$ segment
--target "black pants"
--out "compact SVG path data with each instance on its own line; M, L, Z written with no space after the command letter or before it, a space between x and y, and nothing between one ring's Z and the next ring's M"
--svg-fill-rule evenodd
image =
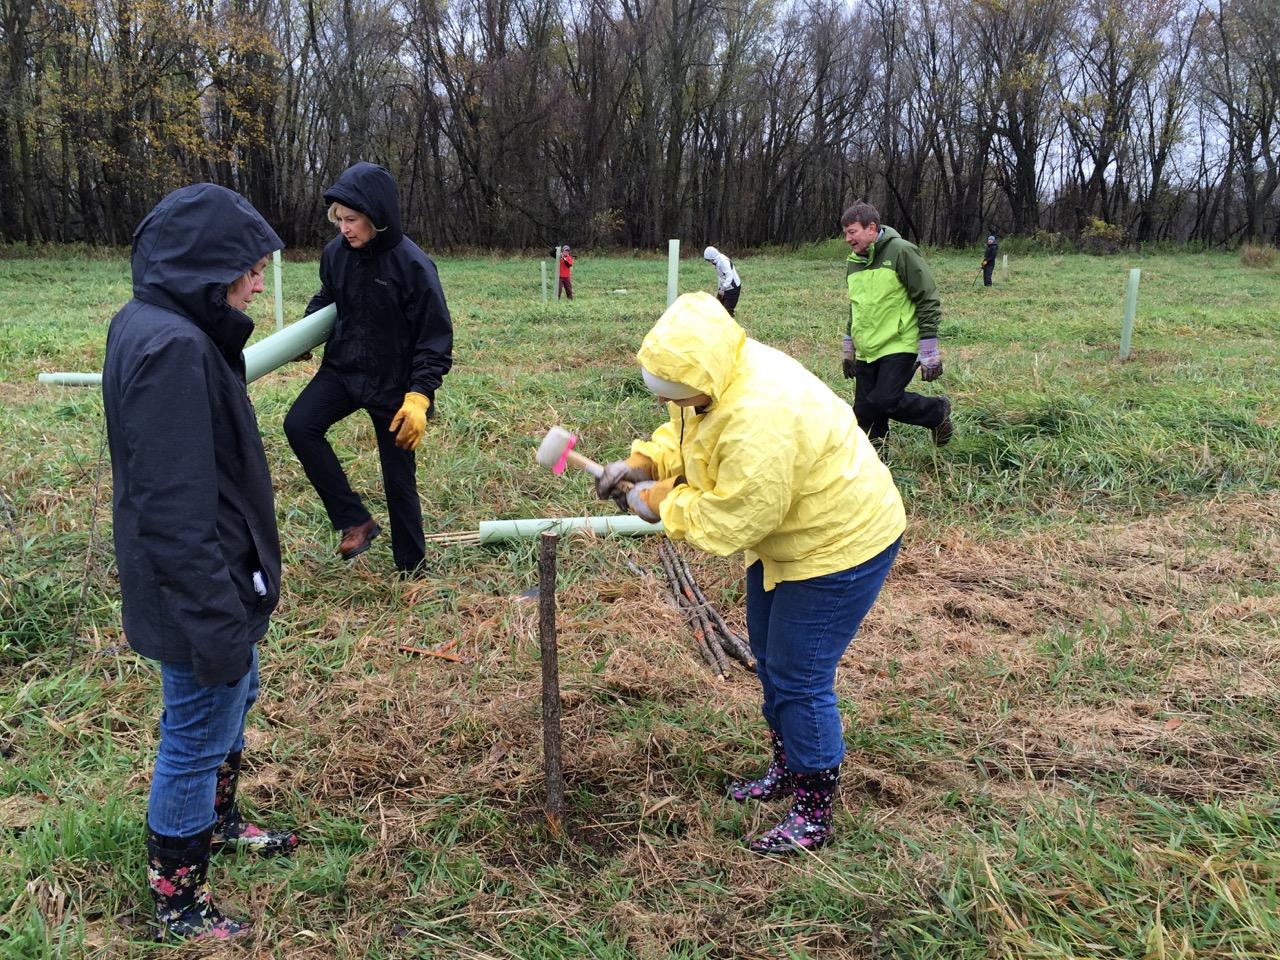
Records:
M992 281L994 266L994 261L988 260L983 270L984 286L991 286L993 281Z
M566 299L573 300L573 295L571 277L565 277L563 276L559 278L557 290L557 300L563 294Z
M855 364L855 397L853 408L858 423L871 440L881 440L887 435L890 420L932 428L940 424L945 413L942 398L911 393L906 390L916 372L917 354L895 353L871 362L858 360Z
M426 557L421 508L416 486L416 462L414 452L399 449L388 427L397 410L364 407L351 396L339 375L322 367L294 402L284 421L286 436L307 477L321 498L333 527L339 530L365 523L371 515L354 491L325 435L331 426L362 408L368 413L376 436L389 517L394 561L398 570L411 571Z
M741 283L725 291L716 295L731 317L734 316L736 306L739 300L741 289Z

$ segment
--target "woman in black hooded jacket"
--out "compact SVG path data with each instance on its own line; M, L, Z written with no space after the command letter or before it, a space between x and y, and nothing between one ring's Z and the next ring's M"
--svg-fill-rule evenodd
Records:
M417 492L415 450L434 411L435 393L452 364L452 324L434 262L401 230L395 181L384 167L362 161L347 169L325 193L329 218L341 231L323 251L320 269L321 288L308 305L307 314L334 303L338 313L318 372L294 403L285 420L285 433L307 476L321 498L333 528L343 532L338 551L345 560L364 552L381 530L349 482L325 435L331 426L360 409L366 410L374 427L391 527L393 557L397 570L412 573L425 558L421 507Z
M244 197L213 184L197 184L170 193L143 220L133 235L133 297L112 319L108 334L102 384L113 478L113 529L125 634L133 650L159 662L164 707L147 811L148 882L154 898L158 937L226 939L244 926L216 909L206 883L210 852L231 845L269 854L288 853L299 842L291 832L269 833L241 819L235 799L247 713L258 695L258 645L279 597L281 565L271 477L245 379L243 348L254 326L244 310L262 285L266 259L282 242Z

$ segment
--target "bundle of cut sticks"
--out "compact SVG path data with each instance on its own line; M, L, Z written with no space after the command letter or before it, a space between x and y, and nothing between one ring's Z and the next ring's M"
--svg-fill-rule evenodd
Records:
M728 673L728 658L735 660L754 673L755 663L747 643L728 627L720 613L708 600L693 578L690 568L670 541L664 537L659 540L659 557L676 605L685 616L693 632L700 654L718 677L723 678Z

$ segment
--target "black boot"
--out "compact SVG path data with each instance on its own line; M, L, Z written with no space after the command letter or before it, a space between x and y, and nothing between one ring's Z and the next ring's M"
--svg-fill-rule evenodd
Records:
M173 837L162 835L148 829L148 883L155 901L156 941L177 940L227 939L241 932L249 923L229 918L215 906L207 882L207 875L210 853L211 829L190 837Z
M940 423L930 429L934 444L938 446L946 445L953 438L954 428L951 418L951 404L949 399L944 396L940 398L942 402Z
M770 727L770 736L773 752L771 763L763 775L756 779L735 781L728 786L727 793L733 799L740 802L748 800L770 801L792 793L791 777L787 769L784 744L781 735Z
M242 819L235 799L242 759L242 750L228 755L218 770L215 809L217 820L213 829L212 852L217 853L229 848L250 850L262 856L288 855L298 846L299 838L292 831L268 831Z
M839 779L839 766L812 774L791 773L794 801L789 814L780 823L747 843L753 852L764 854L779 854L814 849L828 843L833 835L833 803Z

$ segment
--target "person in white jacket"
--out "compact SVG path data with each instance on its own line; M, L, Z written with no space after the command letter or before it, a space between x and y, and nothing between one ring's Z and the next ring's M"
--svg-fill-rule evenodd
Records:
M735 315L735 308L739 300L741 288L741 279L730 258L711 245L704 249L703 258L716 268L718 282L716 296L731 317Z

